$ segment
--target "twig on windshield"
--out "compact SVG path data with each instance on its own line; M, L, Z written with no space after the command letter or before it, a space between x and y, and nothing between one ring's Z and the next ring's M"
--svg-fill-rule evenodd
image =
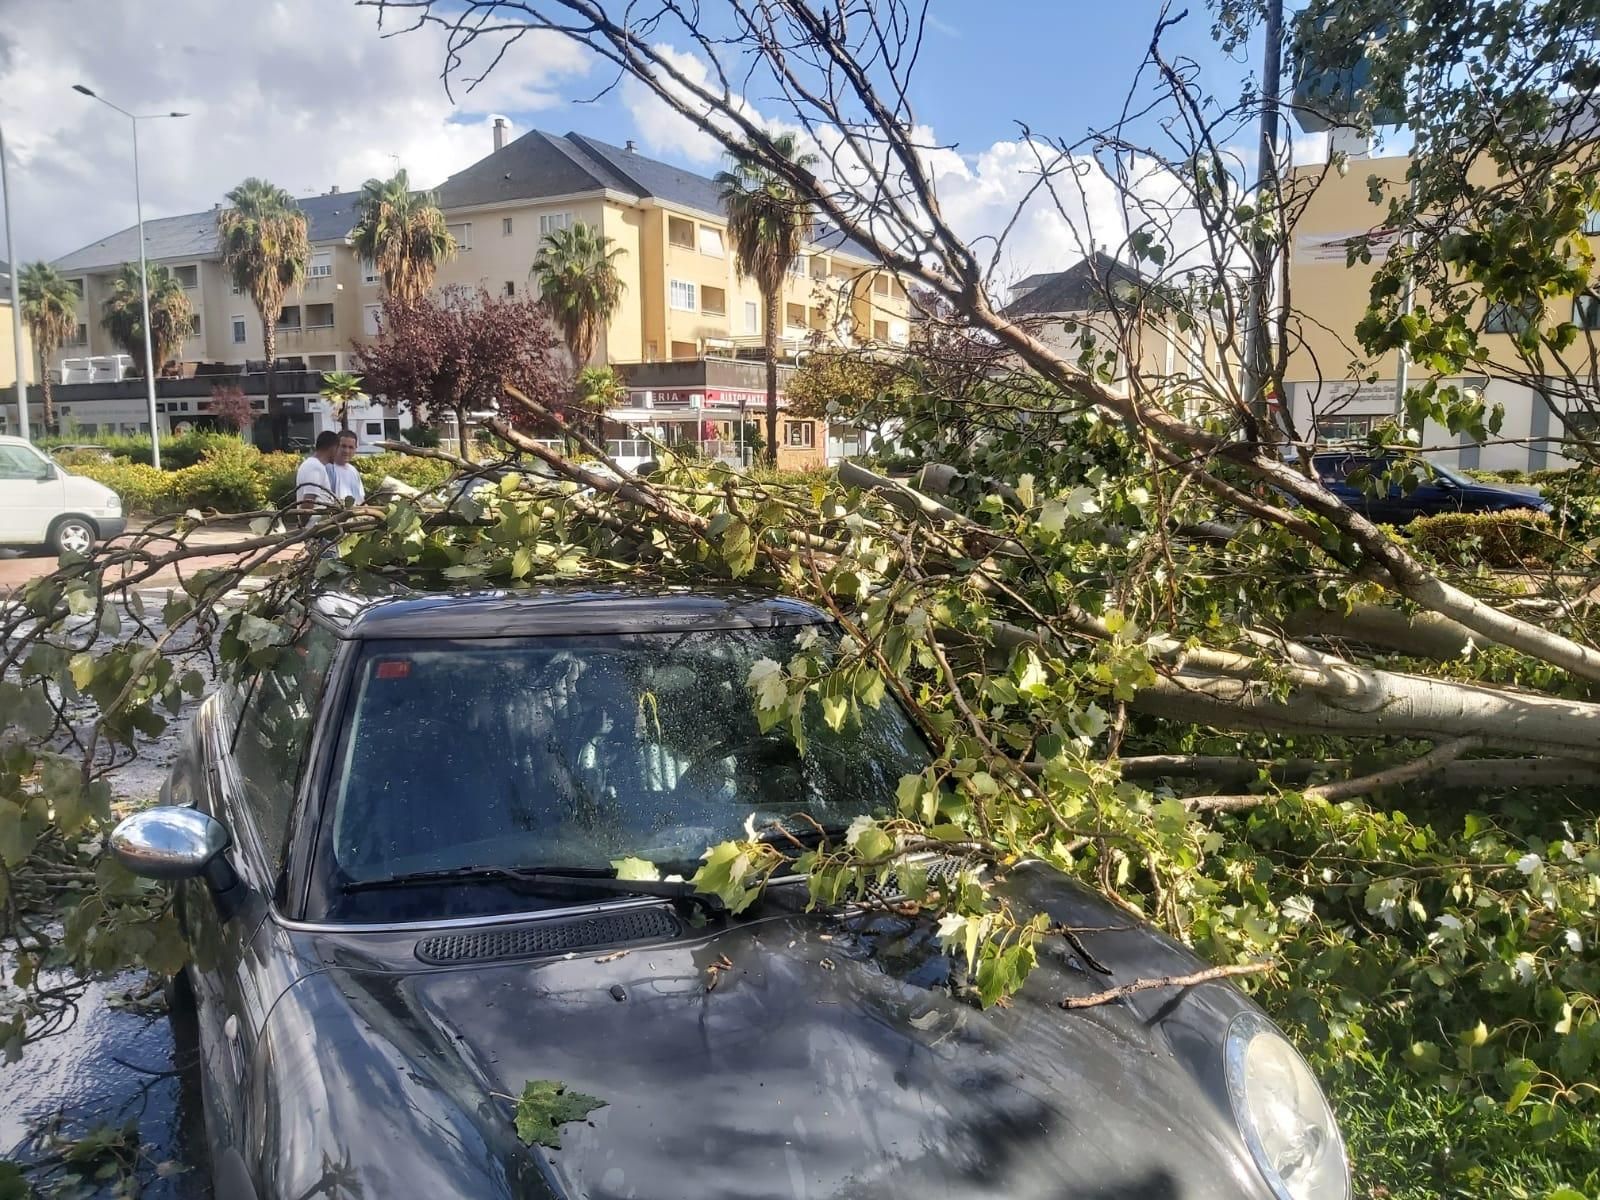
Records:
M1262 962L1216 966L1189 974L1142 979L1084 996L1068 996L1059 1000L1059 1007L1068 1010L1086 1009L1110 1003L1132 994L1150 990L1184 988L1228 978L1268 972L1275 966L1270 960Z

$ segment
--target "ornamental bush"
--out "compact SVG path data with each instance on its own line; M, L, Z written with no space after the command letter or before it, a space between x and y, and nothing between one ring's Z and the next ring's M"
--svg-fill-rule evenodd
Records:
M1480 563L1497 568L1514 568L1551 563L1557 556L1562 544L1553 536L1550 518L1531 509L1490 513L1447 513L1417 518L1404 527L1404 533L1415 549L1425 550L1440 561L1458 565Z

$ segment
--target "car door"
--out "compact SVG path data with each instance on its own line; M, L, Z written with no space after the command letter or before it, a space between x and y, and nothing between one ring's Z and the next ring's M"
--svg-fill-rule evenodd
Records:
M0 443L0 545L36 545L46 542L51 521L62 511L63 483L55 466L32 448L24 445Z
M197 801L228 828L232 844L228 854L243 886L224 904L199 880L186 885L183 910L192 957L208 1130L214 1154L244 1150L245 1102L251 1087L256 1043L268 1013L293 971L271 960L278 942L262 934L286 852L289 817L316 704L331 661L335 639L315 625L278 650L275 661L235 685L226 685L207 701L197 719L197 750L203 769L195 786Z

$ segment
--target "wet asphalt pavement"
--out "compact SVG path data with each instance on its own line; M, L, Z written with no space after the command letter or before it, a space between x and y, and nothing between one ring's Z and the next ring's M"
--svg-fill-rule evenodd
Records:
M158 983L142 971L90 983L75 1022L65 1031L28 1045L18 1063L0 1064L0 1159L29 1165L28 1176L44 1198L59 1194L72 1200L106 1200L131 1194L151 1200L212 1200L202 1124L192 1028L170 1021ZM159 739L143 744L139 757L109 777L117 799L135 804L153 802L196 704L190 702ZM57 1163L64 1148L58 1139L77 1139L98 1128L131 1126L136 1130L122 1159L128 1170L103 1180L82 1178ZM159 613L165 589L146 591L146 609ZM120 1181L129 1172L139 1181L137 1192L119 1190ZM0 961L0 972L9 977L9 964Z

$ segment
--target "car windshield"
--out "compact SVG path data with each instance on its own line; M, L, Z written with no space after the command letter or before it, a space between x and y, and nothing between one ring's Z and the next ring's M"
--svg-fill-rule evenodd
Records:
M805 712L806 750L801 753L785 729L759 730L747 680L753 664L763 658L788 661L803 630L790 628L476 641L369 642L359 661L333 783L331 818L325 829L335 870L331 888L419 871L490 865L602 868L621 856L638 857L688 874L704 848L746 829L802 814L830 828L892 805L897 779L926 765L927 752L912 724L892 700L863 711L861 725L832 732L813 699Z

